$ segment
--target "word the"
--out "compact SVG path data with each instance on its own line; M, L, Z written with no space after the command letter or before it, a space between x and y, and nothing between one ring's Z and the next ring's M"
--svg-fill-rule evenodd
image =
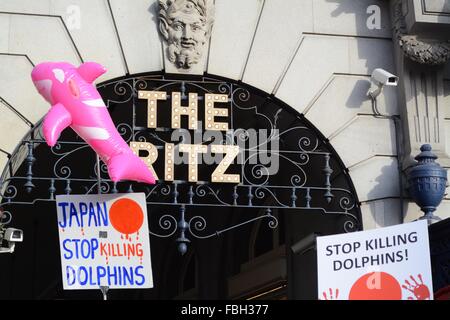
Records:
M188 118L188 129L198 130L198 102L199 98L197 93L188 93L188 104L183 107L181 100L183 95L179 92L172 92L171 99L171 109L172 113L171 118L171 123L172 129L179 129L181 126L181 117L183 116ZM219 94L205 94L204 98L205 118L205 130L228 131L228 120L229 112L227 108L216 108L214 104L221 103L228 103L229 99L227 95ZM138 94L139 99L147 99L148 116L147 127L150 128L157 128L158 100L167 100L167 93L162 91L139 91ZM220 122L216 121L216 117L226 118L227 122Z

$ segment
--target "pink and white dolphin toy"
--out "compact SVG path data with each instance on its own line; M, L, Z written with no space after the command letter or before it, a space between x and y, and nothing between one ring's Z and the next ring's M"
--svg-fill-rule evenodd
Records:
M87 62L82 64L77 68L69 63L61 62L43 62L34 68L31 75L33 81L38 91L52 106L50 110L45 117L43 125L44 138L49 146L54 146L62 131L69 126L82 138L84 139L107 165L110 178L115 182L122 180L131 180L151 184L155 184L155 178L145 164L130 148L117 131L103 100L93 84L94 80L106 72L105 68L96 62Z

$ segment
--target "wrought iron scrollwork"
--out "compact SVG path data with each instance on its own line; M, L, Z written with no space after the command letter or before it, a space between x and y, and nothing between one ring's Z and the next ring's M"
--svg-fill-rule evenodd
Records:
M180 180L166 183L162 181L153 186L124 182L115 183L107 178L107 167L102 162L98 171L95 155L88 145L75 137L61 140L51 149L45 147L40 124L30 131L9 161L0 181L1 208L10 210L14 204L33 204L39 201L54 201L57 194L89 194L94 193L145 192L147 204L169 206L179 210L179 217L165 213L154 226L150 226L150 235L167 239L177 234L176 241L181 252L185 252L190 241L189 237L201 240L211 238L259 220L267 220L270 228L276 228L279 220L270 213L275 209L315 211L325 214L341 216L344 232L359 230L361 224L354 191L350 187L350 183L335 183L339 174L334 153L322 139L297 115L292 116L283 107L272 105L274 98L267 96L257 96L245 86L231 82L206 77L197 81L175 80L156 75L149 75L108 82L98 86L110 111L120 109L124 114L116 126L118 131L127 142L133 141L153 143L158 150L163 150L166 143L177 143L170 140L170 128L147 129L137 115L139 106L138 91L144 90L181 92L184 100L188 91L198 92L200 101L205 93L218 93L228 95L230 111L229 127L234 133L229 136L224 134L226 143L236 143L246 146L241 149L243 153L240 169L241 180L239 184L226 186L203 181L196 183ZM219 230L208 230L208 221L200 215L185 218L195 206L254 208L261 209L264 214L235 225ZM288 176L271 174L270 165L257 162L260 158L268 153L279 159L281 168L293 173ZM249 145L248 129L267 129L267 137L255 145ZM42 176L34 170L41 160L36 154L45 154L49 172ZM24 198L17 188L24 188L32 194ZM280 142L278 150L268 150L271 145ZM80 161L85 165L80 170ZM24 170L17 171L21 164ZM123 116L130 120L123 122ZM251 119L254 123L242 119Z
M269 228L274 229L278 227L279 222L277 217L273 216L270 208L266 209L264 214L229 227L211 232L206 232L207 226L207 222L205 218L199 215L191 217L187 222L185 215L186 207L183 205L179 207L180 215L181 216L178 222L175 217L169 214L166 214L160 217L159 222L159 228L163 230L167 234L157 233L150 230L149 233L154 236L161 238L168 238L174 235L178 230L179 234L176 240L178 244L178 250L183 256L187 251L188 246L191 241L186 236L188 232L193 238L201 240L209 239L214 237L218 237L223 234L260 220L266 219Z

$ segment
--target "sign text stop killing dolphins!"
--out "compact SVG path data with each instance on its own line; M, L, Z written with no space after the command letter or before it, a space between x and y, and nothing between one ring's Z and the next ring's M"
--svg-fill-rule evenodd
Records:
M329 245L326 248L326 256L330 256L334 255L338 256L342 254L358 253L360 250L367 253L368 252L384 249L394 248L399 246L417 242L417 232L413 231L413 232L394 235L390 237L370 239L368 239L362 242L358 241L348 243ZM364 255L353 258L345 259L338 259L333 261L333 267L335 271L342 269L365 268L368 266L381 265L392 263L401 262L408 259L408 249L395 250L388 252L378 253L371 255Z

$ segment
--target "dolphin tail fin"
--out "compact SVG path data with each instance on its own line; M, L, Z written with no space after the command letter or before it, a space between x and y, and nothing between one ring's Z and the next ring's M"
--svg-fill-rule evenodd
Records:
M148 184L155 184L155 177L148 168L145 164L139 157L134 154L130 153L120 154L112 157L108 162L108 172L111 179L115 182L123 180L130 180L147 183Z
M50 110L45 117L43 124L43 131L44 137L47 143L52 148L56 143L62 131L72 124L72 119L71 114L67 110L61 103L56 103L58 104L53 105Z
M91 83L95 81L95 80L106 72L106 68L99 64L95 62L86 62L82 64L77 68L78 73L88 82Z

